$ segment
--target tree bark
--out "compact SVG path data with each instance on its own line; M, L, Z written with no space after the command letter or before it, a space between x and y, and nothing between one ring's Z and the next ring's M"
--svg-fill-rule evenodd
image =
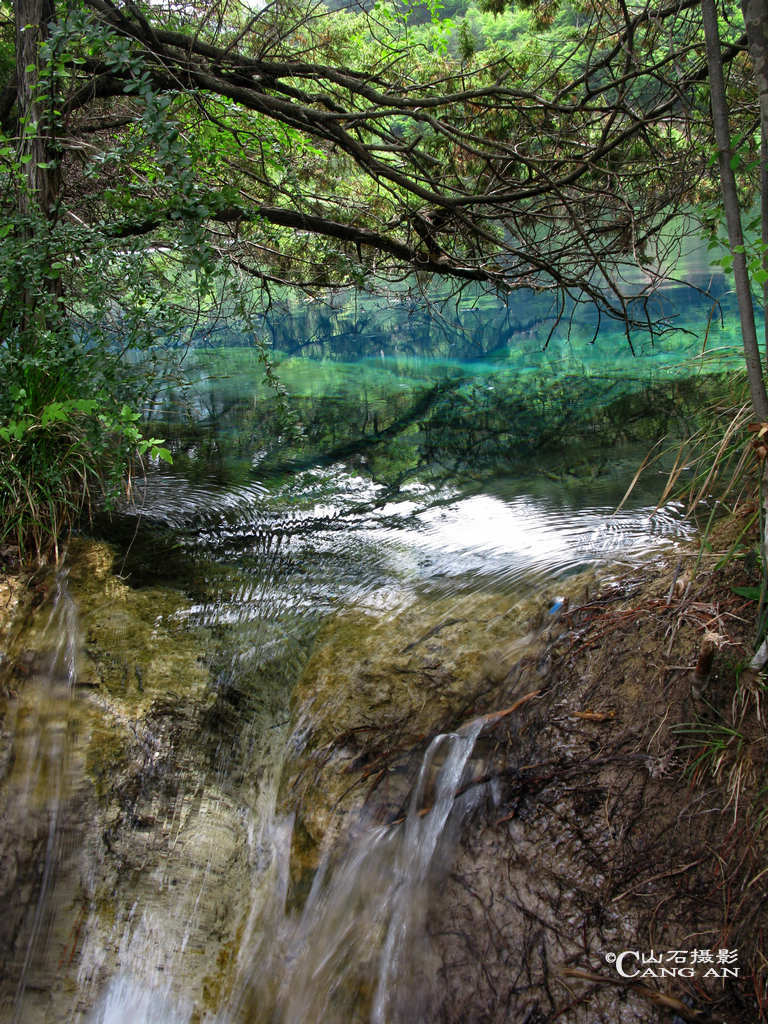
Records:
M766 392L756 331L753 304L745 254L738 196L732 161L728 110L725 90L722 59L715 4L714 0L701 0L710 84L710 98L720 175L721 194L724 206L729 244L733 257L733 269L750 395L755 415L762 421L768 420L768 396Z
M764 124L761 127L760 174L761 218L762 267L764 272L768 274L768 125ZM766 370L768 370L768 278L763 282L762 291L764 326L764 357Z
M760 107L761 139L761 240L763 247L763 269L768 271L768 0L742 0L742 9L747 35L748 45ZM768 368L768 281L764 281L762 290L763 300L765 347L765 361Z
M50 23L55 16L54 0L16 0L15 6L17 67L16 72L17 107L19 119L19 154L24 164L27 189L20 194L20 205L23 212L30 212L35 205L48 220L55 216L59 195L60 178L55 151L55 130L52 98L49 85L41 82L40 45L48 36Z
M18 155L25 176L17 191L17 206L21 239L35 249L37 273L22 276L18 342L22 351L30 352L35 349L39 334L50 325L53 303L62 294L61 277L48 274L46 255L50 248L48 226L57 218L61 187L60 161L56 145L56 118L52 75L42 73L40 46L49 37L49 27L55 15L55 0L15 0L16 58L16 105L18 121Z

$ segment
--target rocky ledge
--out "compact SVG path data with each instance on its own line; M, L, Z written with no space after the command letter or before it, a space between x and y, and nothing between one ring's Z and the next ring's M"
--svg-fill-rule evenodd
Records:
M566 601L545 605L472 595L378 620L353 613L341 615L322 634L294 694L296 746L283 782L283 801L296 814L292 869L295 900L301 903L317 863L325 857L338 866L348 854L350 835L361 836L383 822L402 830L425 749L437 732L462 731L481 715L484 725L457 791L464 801L453 831L455 845L430 874L429 911L415 957L432 965L429 985L420 971L400 1010L403 1020L419 1005L419 1020L594 1024L713 1020L738 1024L758 1020L765 986L763 941L768 920L764 838L765 733L761 719L763 684L738 673L749 649L754 604L745 595L755 583L742 560L716 569L717 558L688 551L669 555L602 585L584 576L565 584ZM350 987L359 1018L361 994L374 992L364 978ZM418 814L430 812L428 796Z

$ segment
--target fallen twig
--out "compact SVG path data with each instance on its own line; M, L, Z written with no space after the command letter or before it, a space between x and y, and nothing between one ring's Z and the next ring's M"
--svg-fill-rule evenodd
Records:
M672 877L683 873L702 862L704 858L700 858L677 869L670 871L658 873L637 884L641 887L662 878ZM615 902L633 893L634 889L631 888L612 898L611 902Z
M704 1011L692 1009L680 1000L643 984L618 977L614 978L590 971L565 967L560 967L558 972L565 976L602 985L613 985L631 990L641 997L663 1008L673 1011L685 1021L695 1024L714 1024L711 1017Z
M478 723L482 722L483 729L495 724L500 720L517 710L526 703L535 698L541 694L541 688L526 694L520 698L512 705L505 709L480 716L463 725L456 731L460 734L471 731Z

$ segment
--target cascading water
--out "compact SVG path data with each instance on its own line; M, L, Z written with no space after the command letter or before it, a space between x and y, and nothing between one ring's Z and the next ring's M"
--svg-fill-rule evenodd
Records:
M450 838L480 790L456 799L483 721L476 721L459 733L437 735L426 750L403 823L371 827L351 839L342 853L335 849L326 852L301 913L286 916L281 906L279 920L273 922L267 953L262 945L251 949L247 969L251 975L241 982L238 995L220 1021L267 1020L288 1024L299 1021L323 1021L332 1024L368 1019L373 1024L420 1019L417 1008L429 995L429 945L425 930L428 891L441 871L450 866ZM453 814L452 829L446 828Z
M389 1020L405 1020L403 994L413 1009L412 1000L425 990L419 986L403 984L416 965L418 973L422 972L424 962L412 946L421 937L426 915L425 889L438 845L443 836L466 765L483 724L478 720L462 734L441 735L435 738L428 748L410 804L398 855L395 863L390 901L392 906L386 937L382 951L371 1017L372 1024L382 1024ZM439 753L445 757L434 784L433 805L422 815L421 806L425 793L429 774Z
M338 1022L369 1019L372 1024L413 1019L414 1007L429 998L429 944L425 930L428 893L441 872L450 866L451 843L462 820L483 792L480 786L458 796L483 720L476 720L459 733L436 736L425 753L403 822L360 830L342 849L327 850L302 911L294 914L286 910L291 822L271 819L262 829L261 842L272 846L268 865L260 864L254 873L254 889L237 956L237 976L227 1004L208 1019L216 1024L311 1021ZM88 1019L89 1024L147 1024L158 1021L183 1024L195 1018L192 1006L172 994L170 985L149 987L145 978L123 971L115 977ZM145 919L137 928L125 929L120 960L135 967L147 953L148 929Z
M13 971L17 980L9 1012L14 1023L24 1021L24 998L27 987L40 987L39 965L52 927L49 900L67 839L67 812L77 768L72 759L72 730L77 727L73 704L78 638L77 610L67 587L66 571L56 575L50 611L39 636L38 655L26 665L31 677L9 707L8 725L14 741L9 755L12 767L2 788L6 822L15 821L19 832L13 837L22 849L25 845L35 851L36 877L24 879L19 894L27 897L14 906L6 927L14 932L18 960ZM42 985L50 981L43 975ZM5 1000L8 1005L10 993L6 993Z
M79 640L74 605L62 577L55 594L44 645L55 652L44 671L38 665L15 706L16 764L5 799L19 809L38 805L40 878L15 971L16 1020L31 1024L63 1021L114 1024L332 1021L409 1021L416 1006L428 1017L435 968L424 926L433 878L449 863L450 837L477 790L455 799L480 726L459 735L440 735L428 746L403 824L372 827L327 852L301 912L295 910L289 875L292 821L275 816L278 787L289 743L290 695L321 623L336 603L357 603L385 624L415 601L430 636L430 601L438 601L440 622L459 618L489 584L502 595L559 570L648 542L647 515L628 514L603 542L604 516L594 511L569 518L563 510L547 524L540 507L527 500L472 497L427 511L404 507L400 529L392 507L345 533L321 524L275 542L259 536L246 548L232 525L208 542L219 559L204 563L205 580L192 603L163 598L160 591L130 588L108 576L109 602L80 588L84 634ZM77 648L108 627L115 643L94 666L88 658L78 667ZM167 691L153 681L166 657L169 664ZM337 576L322 589L319 569L331 563ZM211 670L202 672L197 653L208 645ZM100 768L102 733L114 751ZM245 568L221 567L234 549ZM101 805L92 796L93 778L103 779ZM399 646L410 650L419 636L408 633ZM677 526L671 516L663 531L673 537ZM127 610L146 623L138 633ZM68 857L57 852L64 836Z
M461 620L489 588L499 621L526 585L534 591L554 573L676 536L674 516L661 517L661 537L654 536L646 514L628 513L605 534L607 520L601 511L550 514L530 499L471 496L422 511L415 499L362 518L345 531L323 518L291 535L292 514L271 540L265 530L253 537L249 521L215 533L206 525L209 556L189 579L194 601L170 598L151 586L131 588L108 574L92 594L80 573L81 636L63 576L57 586L43 647L55 654L38 664L14 706L15 766L5 790L6 806L36 809L39 876L14 969L15 1019L24 1023L155 1024L327 1021L410 1021L415 1007L428 1019L435 965L424 930L431 885L450 860L450 838L478 789L456 798L480 726L458 735L440 735L428 746L403 825L376 826L328 850L300 913L290 882L291 822L275 814L283 763L290 749L290 696L324 621L334 621L333 608L358 605L373 621L392 622L394 648L408 652L445 623ZM422 611L399 641L395 621L412 605ZM111 639L101 655L89 639L100 632Z

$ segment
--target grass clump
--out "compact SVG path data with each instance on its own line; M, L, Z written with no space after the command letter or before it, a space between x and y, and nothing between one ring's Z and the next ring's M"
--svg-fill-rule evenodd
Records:
M41 563L52 557L58 559L60 542L84 513L89 514L95 497L111 501L129 484L133 464L144 455L170 459L170 455L157 438L144 438L138 426L139 415L118 397L129 383L129 377L110 379L105 370L111 364L99 347L89 349L66 334L28 351L8 344L0 347L0 373L9 384L0 400L0 544L17 546L22 560Z

